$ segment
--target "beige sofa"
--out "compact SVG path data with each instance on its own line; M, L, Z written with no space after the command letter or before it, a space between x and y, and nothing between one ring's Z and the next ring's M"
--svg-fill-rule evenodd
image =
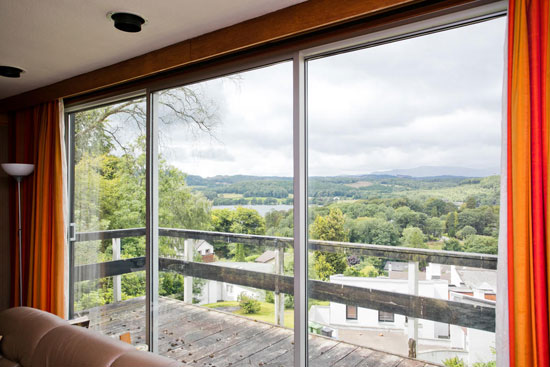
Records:
M150 353L136 350L133 346L84 328L70 325L64 320L50 313L27 307L17 307L0 312L0 334L2 338L0 342L0 367L108 367L155 367L166 366L170 367L181 366L178 362L167 358Z

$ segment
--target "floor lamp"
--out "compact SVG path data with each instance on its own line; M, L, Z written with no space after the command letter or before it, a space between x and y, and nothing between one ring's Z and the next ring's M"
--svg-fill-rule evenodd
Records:
M19 306L22 306L22 243L21 212L21 205L20 184L23 178L27 176L32 173L35 165L31 164L5 163L1 165L4 171L9 175L15 178L18 184L18 229L19 245L18 249L19 253Z

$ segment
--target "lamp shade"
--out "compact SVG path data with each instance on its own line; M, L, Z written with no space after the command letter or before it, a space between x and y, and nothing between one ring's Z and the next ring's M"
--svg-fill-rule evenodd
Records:
M32 173L34 169L34 164L30 164L10 163L3 163L1 165L3 169L8 175L16 177L23 177L28 175Z

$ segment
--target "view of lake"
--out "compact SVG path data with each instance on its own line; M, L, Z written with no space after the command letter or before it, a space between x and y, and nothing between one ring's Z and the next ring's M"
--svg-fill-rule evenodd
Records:
M256 210L264 218L265 214L272 210L288 210L294 207L291 205L280 204L278 205L223 205L213 206L212 209L229 209L233 210L238 207L242 207Z

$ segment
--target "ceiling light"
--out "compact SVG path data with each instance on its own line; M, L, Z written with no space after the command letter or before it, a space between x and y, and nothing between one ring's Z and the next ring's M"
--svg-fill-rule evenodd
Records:
M21 69L16 67L8 66L0 66L0 76L12 78L19 78L21 73L25 71Z
M107 15L114 21L114 26L121 31L135 33L141 31L141 26L145 23L145 19L138 15L125 12L112 12Z

